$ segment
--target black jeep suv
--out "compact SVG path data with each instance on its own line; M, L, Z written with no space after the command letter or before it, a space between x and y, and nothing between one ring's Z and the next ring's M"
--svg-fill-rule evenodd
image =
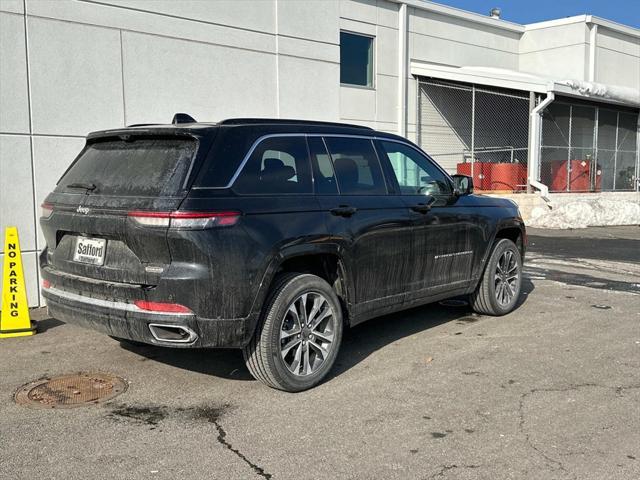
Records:
M180 121L179 114L171 125L140 125L89 134L84 148L43 203L41 223L47 245L40 258L44 294L52 317L101 331L120 340L175 347L231 347L243 349L246 364L253 376L274 388L297 392L318 384L331 368L337 356L344 328L377 316L454 296L468 295L473 308L482 314L503 315L514 309L520 293L526 237L524 224L513 201L474 195L470 177L448 175L429 156L405 138L359 126L294 120L235 119L213 124Z

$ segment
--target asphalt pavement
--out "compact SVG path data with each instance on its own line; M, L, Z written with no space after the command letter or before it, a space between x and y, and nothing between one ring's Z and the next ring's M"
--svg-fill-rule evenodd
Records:
M328 380L314 389L297 395L275 391L250 378L238 350L192 351L125 346L103 335L46 318L46 312L38 311L40 333L33 337L5 340L0 342L0 479L337 479L640 479L640 227L620 227L567 231L530 230L524 294L519 309L502 318L475 315L466 307L447 307L435 304L372 320L347 332L338 361ZM128 391L107 403L71 409L35 409L15 404L12 394L22 385L37 378L81 371L110 372L128 380Z

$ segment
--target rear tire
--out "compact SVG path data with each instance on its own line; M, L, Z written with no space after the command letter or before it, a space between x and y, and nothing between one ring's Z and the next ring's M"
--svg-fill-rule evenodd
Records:
M249 343L243 350L243 356L249 372L258 380L273 388L291 392L297 392L311 388L321 382L333 366L339 350L343 329L343 321L340 301L331 286L321 278L312 274L289 273L277 278L264 306L256 332Z
M495 316L502 316L512 311L517 304L520 296L522 281L522 258L517 246L509 239L500 239L495 242L493 250L488 260L482 277L475 291L470 297L470 302L473 309L477 313Z

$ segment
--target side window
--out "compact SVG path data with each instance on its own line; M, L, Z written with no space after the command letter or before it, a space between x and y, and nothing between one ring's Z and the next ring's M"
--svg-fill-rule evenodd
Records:
M367 139L342 137L326 137L325 141L332 159L340 193L348 195L365 195L386 194L387 192L379 162L371 140Z
M337 186L331 159L326 149L322 138L318 137L309 137L308 142L313 173L315 186L315 193L329 195L338 193Z
M394 172L400 188L401 195L450 195L452 191L450 183L445 174L439 169L425 156L421 154L416 150L406 145L401 143L380 140L380 144L389 160Z
M294 137L279 137L267 138L258 144L241 173L234 186L234 190L243 194L297 194L312 193L312 186L306 142L303 136Z

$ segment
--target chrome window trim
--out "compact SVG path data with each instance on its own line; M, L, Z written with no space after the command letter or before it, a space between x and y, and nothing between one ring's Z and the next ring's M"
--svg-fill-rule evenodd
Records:
M236 170L233 176L225 186L217 187L208 187L196 186L191 188L194 190L220 190L232 188L235 182L242 172L254 152L261 142L270 138L293 137L322 137L320 138L330 137L368 139L372 142L379 141L385 141L397 143L404 145L414 150L424 156L442 172L445 176L452 183L451 187L453 188L453 181L451 177L437 162L433 161L429 155L407 141L374 135L364 134L360 135L356 134L324 133L275 133L271 134L266 134L256 139ZM383 168L383 178L386 184L386 175ZM325 147L330 156L329 150L327 147L325 141ZM374 150L377 156L377 151L374 144ZM383 165L379 165L381 169Z

